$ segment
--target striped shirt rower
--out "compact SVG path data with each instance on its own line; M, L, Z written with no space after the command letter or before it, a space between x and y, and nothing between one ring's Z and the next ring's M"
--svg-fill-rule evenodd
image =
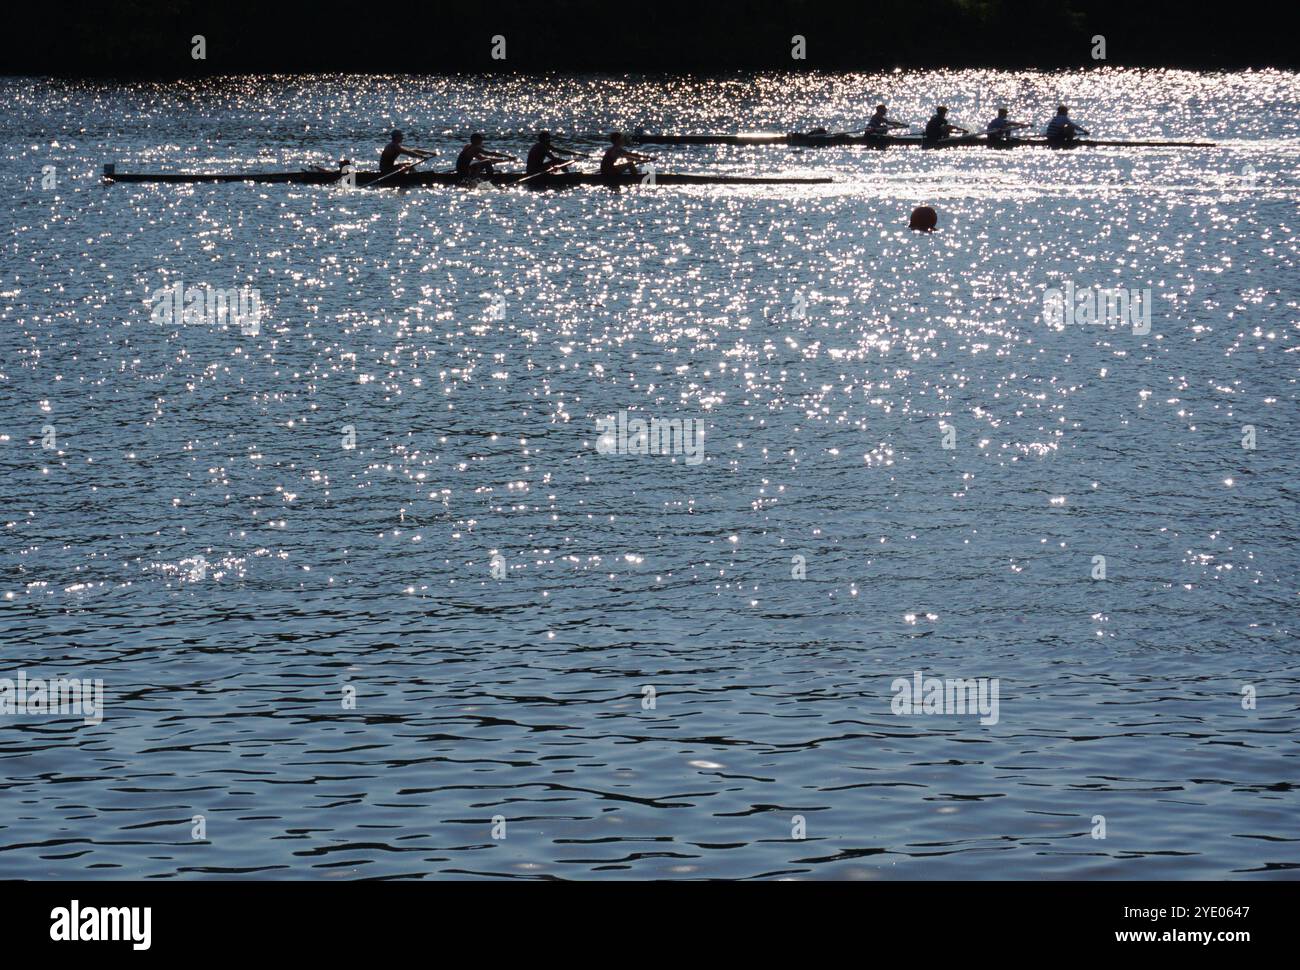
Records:
M1010 138L1014 130L1030 127L1026 124L1010 121L1008 108L1003 107L998 110L997 116L989 122L986 128L986 132L991 139L1006 140Z
M1061 104L1045 131L1045 136L1052 141L1067 141L1075 139L1079 134L1086 135L1090 134L1087 130L1074 123L1069 116L1069 110L1067 106Z

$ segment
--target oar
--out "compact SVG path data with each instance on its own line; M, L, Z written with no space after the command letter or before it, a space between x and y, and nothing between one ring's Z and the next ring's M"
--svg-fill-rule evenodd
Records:
M515 184L522 184L540 176L551 174L569 165L575 164L573 161L565 161L551 166L541 171L525 177L519 180Z

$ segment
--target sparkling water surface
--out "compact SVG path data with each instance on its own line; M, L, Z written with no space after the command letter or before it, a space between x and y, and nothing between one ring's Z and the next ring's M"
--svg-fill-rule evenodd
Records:
M1271 71L1221 75L1111 70L1074 74L952 72L723 78L246 78L159 85L0 79L0 173L7 188L0 252L0 676L103 678L103 723L70 715L0 714L0 878L1290 878L1300 866L1297 599L1299 77ZM681 132L858 128L882 98L896 117L919 123L943 100L957 123L981 127L1000 102L1039 125L1061 98L1098 137L1219 141L1215 148L1049 150L657 147L660 171L834 176L832 185L548 191L101 183L98 172L292 170L349 156L371 168L388 128L402 126L445 167L470 129L517 155L543 124L592 152L612 126ZM173 283L258 290L261 332L155 319L150 296ZM999 717L894 712L892 682L914 675L998 679ZM1150 329L1046 320L1044 292L1066 285L1150 291ZM704 422L704 454L603 455L596 420L617 415ZM939 210L937 233L906 231L916 204Z

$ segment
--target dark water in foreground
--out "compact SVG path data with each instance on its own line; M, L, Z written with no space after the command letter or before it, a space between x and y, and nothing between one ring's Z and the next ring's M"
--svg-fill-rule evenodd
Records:
M1296 280L1296 75L1139 73L1040 76L976 73L700 82L278 79L199 88L0 82L0 170L13 200L0 225L0 676L103 678L104 718L0 713L0 877L1023 878L1291 878L1300 861L1297 737L1297 381L1300 293ZM535 122L587 134L615 124L682 131L846 127L881 96L911 121L942 97L960 120L979 120L997 99L1038 106L1061 98L1108 137L1218 137L1218 149L1171 151L665 149L663 169L835 175L833 186L564 192L358 191L302 186L100 186L95 176L106 160L125 170L280 168L366 151L394 123L445 150L465 123L507 136ZM265 312L259 332L151 319L150 294L176 282L258 290ZM1151 290L1150 329L1046 322L1043 293L1066 285ZM704 423L702 457L599 454L596 420L619 413ZM893 680L925 675L998 680L998 718L892 712ZM906 212L922 201L940 208L939 233L907 234Z

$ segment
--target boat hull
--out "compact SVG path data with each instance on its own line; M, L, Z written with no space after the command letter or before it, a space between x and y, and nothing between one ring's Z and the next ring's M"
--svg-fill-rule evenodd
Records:
M652 184L649 176L607 178L595 173L557 173L529 178L521 173L495 173L487 179L476 180L478 185L487 182L499 186L510 186L524 182L526 187L547 188L563 188L584 185L620 187L648 184L661 185L772 185L826 184L832 181L830 177L793 178L687 174L683 173L655 173ZM331 185L341 183L342 175L331 171L219 173L118 173L113 165L106 165L103 178L108 182L182 184L219 183L241 183ZM355 177L357 186L395 187L475 185L454 172L416 172L385 176L375 172L356 172Z

